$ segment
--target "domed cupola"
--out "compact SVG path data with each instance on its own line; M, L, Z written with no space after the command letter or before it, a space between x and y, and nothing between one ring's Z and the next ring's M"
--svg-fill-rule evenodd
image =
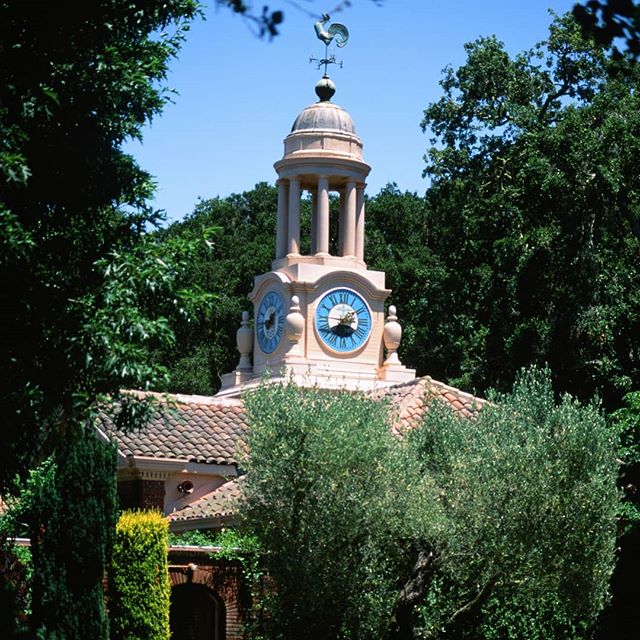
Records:
M276 260L284 259L296 261L300 253L299 226L299 204L301 191L307 190L313 195L312 228L312 254L321 259L329 257L329 192L338 193L341 203L340 238L337 257L347 258L364 268L364 193L365 181L371 167L363 161L363 145L356 132L353 120L346 110L330 101L335 92L335 85L326 74L315 86L319 101L305 108L296 118L290 133L284 140L284 156L274 166L279 177L278 184L280 188Z
M341 107L328 101L323 101L313 104L304 109L297 117L291 129L292 133L305 130L319 130L338 131L349 134L356 134L354 122L348 112Z
M296 156L332 155L330 157L342 157L362 162L363 156L362 143L356 134L354 121L346 110L328 100L322 100L305 108L297 117L292 127L291 132L284 140L285 151L284 159Z

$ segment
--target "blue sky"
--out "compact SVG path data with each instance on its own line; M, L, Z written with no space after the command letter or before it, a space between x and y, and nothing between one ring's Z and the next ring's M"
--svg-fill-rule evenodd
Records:
M172 62L168 85L180 94L144 132L144 143L132 142L125 147L159 183L154 205L165 210L170 221L190 213L199 198L220 197L250 189L259 181L275 182L273 163L283 155L283 142L297 114L316 99L313 86L323 73L308 62L311 55L321 56L325 49L313 31L315 16L334 7L338 0L267 0L255 3L258 9L264 4L285 10L285 18L280 35L271 42L254 37L247 22L227 9L206 8L206 20L194 23L178 58ZM463 43L494 33L512 54L528 48L545 38L551 18L548 9L563 13L571 8L576 0L384 0L380 6L372 0L352 0L351 6L331 18L346 25L351 33L348 45L335 51L345 64L342 69L334 67L329 71L338 88L333 101L347 109L354 119L358 135L363 139L365 159L372 167L367 190L371 196L392 180L402 189L423 193L429 184L421 177L428 138L418 127L425 107L442 96L439 83L442 69L449 64L455 67L465 62Z

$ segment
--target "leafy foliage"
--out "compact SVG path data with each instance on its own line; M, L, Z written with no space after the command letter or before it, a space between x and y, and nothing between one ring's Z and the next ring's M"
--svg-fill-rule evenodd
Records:
M32 573L32 566L29 548L3 542L0 551L0 632L4 638L15 638L26 637L27 631L25 622L30 610L30 588Z
M3 496L4 507L0 519L0 629L2 637L11 638L28 637L32 597L33 562L30 547L20 547L13 543L16 538L28 538L33 528L33 521L47 499L55 479L56 467L53 458L48 458L37 467L30 470L23 482L15 478L9 489Z
M235 368L239 356L235 349L236 335L242 312L251 306L246 297L252 288L254 275L268 271L275 252L275 225L277 206L277 189L261 182L253 190L223 198L215 198L199 202L191 215L158 234L158 242L191 242L208 230L215 229L217 233L190 258L178 282L187 289L197 283L201 289L214 297L214 303L187 323L170 313L169 317L174 319L177 330L175 346L166 344L154 352L154 361L166 366L170 374L170 383L159 389L188 393L213 394L219 387L220 375ZM310 222L309 203L304 201L301 214L302 236L308 243Z
M636 286L640 240L640 186L635 168L640 136L637 68L618 62L628 73L609 76L610 64L603 50L583 38L569 16L554 21L547 41L512 59L495 38L484 38L466 46L468 61L456 71L448 68L442 83L445 95L426 109L423 127L433 133L426 171L434 180L427 194L432 265L423 296L434 305L424 361L432 364L434 375L444 369L455 383L467 388L508 387L519 368L531 362L550 365L556 387L586 400L598 392L608 408L617 407L623 394L640 385L640 354L632 337L637 334L640 305Z
M625 532L634 531L635 537L640 537L640 497L637 492L640 481L640 392L632 392L625 396L623 406L610 415L610 426L620 439L621 443L620 455L622 466L621 482L625 499L621 504L622 511L621 516L622 521L625 525Z
M195 529L176 533L174 532L169 533L168 541L169 545L205 546L212 546L216 544L216 532L212 530L207 530Z
M395 184L389 184L374 197L366 198L366 257L368 268L384 271L386 275L386 286L392 290L390 302L397 307L403 330L403 336L400 351L402 362L416 369L419 376L428 374L447 379L455 374L452 370L443 369L450 355L449 350L456 338L447 333L449 328L441 322L440 316L444 306L450 309L453 302L451 293L444 299L434 297L434 283L439 278L441 269L433 249L433 240L435 232L435 221L425 198L414 193L401 193Z
M519 376L511 395L493 395L472 422L444 407L432 406L422 427L409 435L425 473L436 482L447 525L432 546L435 557L435 574L442 578L440 590L430 596L430 607L424 609L426 630L435 638L444 626L447 635L478 626L479 637L514 638L583 637L582 632L592 626L608 599L608 583L614 565L617 494L616 442L596 405L584 406L566 395L557 406L547 373L534 370Z
M185 286L195 283L215 296L215 303L189 323L175 323L179 326L175 347L165 347L155 352L158 360L165 363L171 374L171 384L161 388L173 391L206 394L214 393L219 385L219 376L235 367L239 356L235 351L235 334L239 326L242 311L248 307L247 295L251 289L254 275L270 268L275 238L275 213L277 205L277 190L261 183L254 190L222 199L216 198L199 202L191 215L181 222L172 224L167 231L160 234L161 241L183 241L201 235L203 229L212 228L218 230L207 247L202 247L192 258L181 279Z
M270 39L278 35L278 28L285 18L282 10L271 10L268 6L264 5L260 14L254 13L250 2L245 2L245 0L216 0L217 5L227 5L236 13L241 14L249 24L256 28L256 34L261 38L268 35Z
M617 39L624 39L627 49L636 59L640 54L640 7L632 0L589 0L583 4L576 4L573 9L573 15L580 24L584 34L593 36L597 41L604 45L610 45ZM614 57L620 59L622 55L616 46L613 50Z
M252 426L249 437L250 457L247 461L248 472L241 512L265 553L264 562L277 587L266 603L268 614L265 621L268 637L297 638L354 638L381 637L390 617L395 587L396 563L407 550L402 541L404 524L402 491L395 492L396 485L405 488L393 439L388 430L385 407L373 401L343 393L333 394L312 389L304 390L290 384L262 388L244 397Z
M110 577L110 611L112 638L119 640L168 640L170 636L169 621L170 597L170 587L168 571L168 523L159 512L124 512L117 523Z
M22 483L16 478L8 490L3 496L4 507L0 519L0 631L2 636L11 639L29 636L29 617L31 613L33 565L30 547L18 547L14 542L15 538L25 538L29 536L32 517L42 505L42 500L53 483L56 467L52 458L48 458L36 468L31 470Z
M37 455L44 436L53 444L63 435L65 424L82 423L100 395L116 393L125 385L141 388L154 384L164 372L144 364L141 349L170 337L154 311L153 281L134 284L136 257L144 278L157 251L144 242L145 227L159 219L146 203L154 188L151 177L120 149L123 140L140 137L142 126L161 110L170 93L163 84L169 60L175 55L198 8L193 0L172 0L168 2L103 0L80 5L67 1L54 4L0 2L0 271L3 284L0 304L3 342L0 362L7 433L0 460L0 481L5 487L17 471L23 473ZM151 250L146 259L140 255L144 248ZM167 264L164 269L168 275L175 268Z
M268 637L407 638L523 638L585 638L608 599L608 584L615 558L615 517L618 504L616 442L596 405L582 406L568 395L557 405L547 373L535 369L520 376L511 395L494 394L473 421L432 400L423 425L401 441L390 433L387 406L356 394L331 393L289 385L264 387L244 398L252 426L249 439L251 453L242 506L246 527L258 540L275 587L266 597L266 629Z

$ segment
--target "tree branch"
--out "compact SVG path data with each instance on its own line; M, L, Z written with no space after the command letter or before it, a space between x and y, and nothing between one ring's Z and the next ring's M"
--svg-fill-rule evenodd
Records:
M542 123L548 109L553 101L568 94L570 86L566 81L554 92L548 94L538 114L538 123Z
M457 626L475 614L482 605L490 596L498 580L498 574L494 574L483 586L473 599L453 613L447 622L445 626Z

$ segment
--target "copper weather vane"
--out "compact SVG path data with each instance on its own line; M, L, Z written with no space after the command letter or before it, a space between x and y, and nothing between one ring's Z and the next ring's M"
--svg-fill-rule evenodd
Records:
M309 61L316 63L319 70L324 65L324 75L327 76L327 66L330 64L336 64L342 68L342 61L337 61L334 53L329 56L328 47L334 40L337 47L342 48L347 44L349 37L348 29L343 24L337 23L333 23L325 30L325 25L330 21L330 17L326 12L314 26L316 35L325 45L325 55L322 59L311 57Z

